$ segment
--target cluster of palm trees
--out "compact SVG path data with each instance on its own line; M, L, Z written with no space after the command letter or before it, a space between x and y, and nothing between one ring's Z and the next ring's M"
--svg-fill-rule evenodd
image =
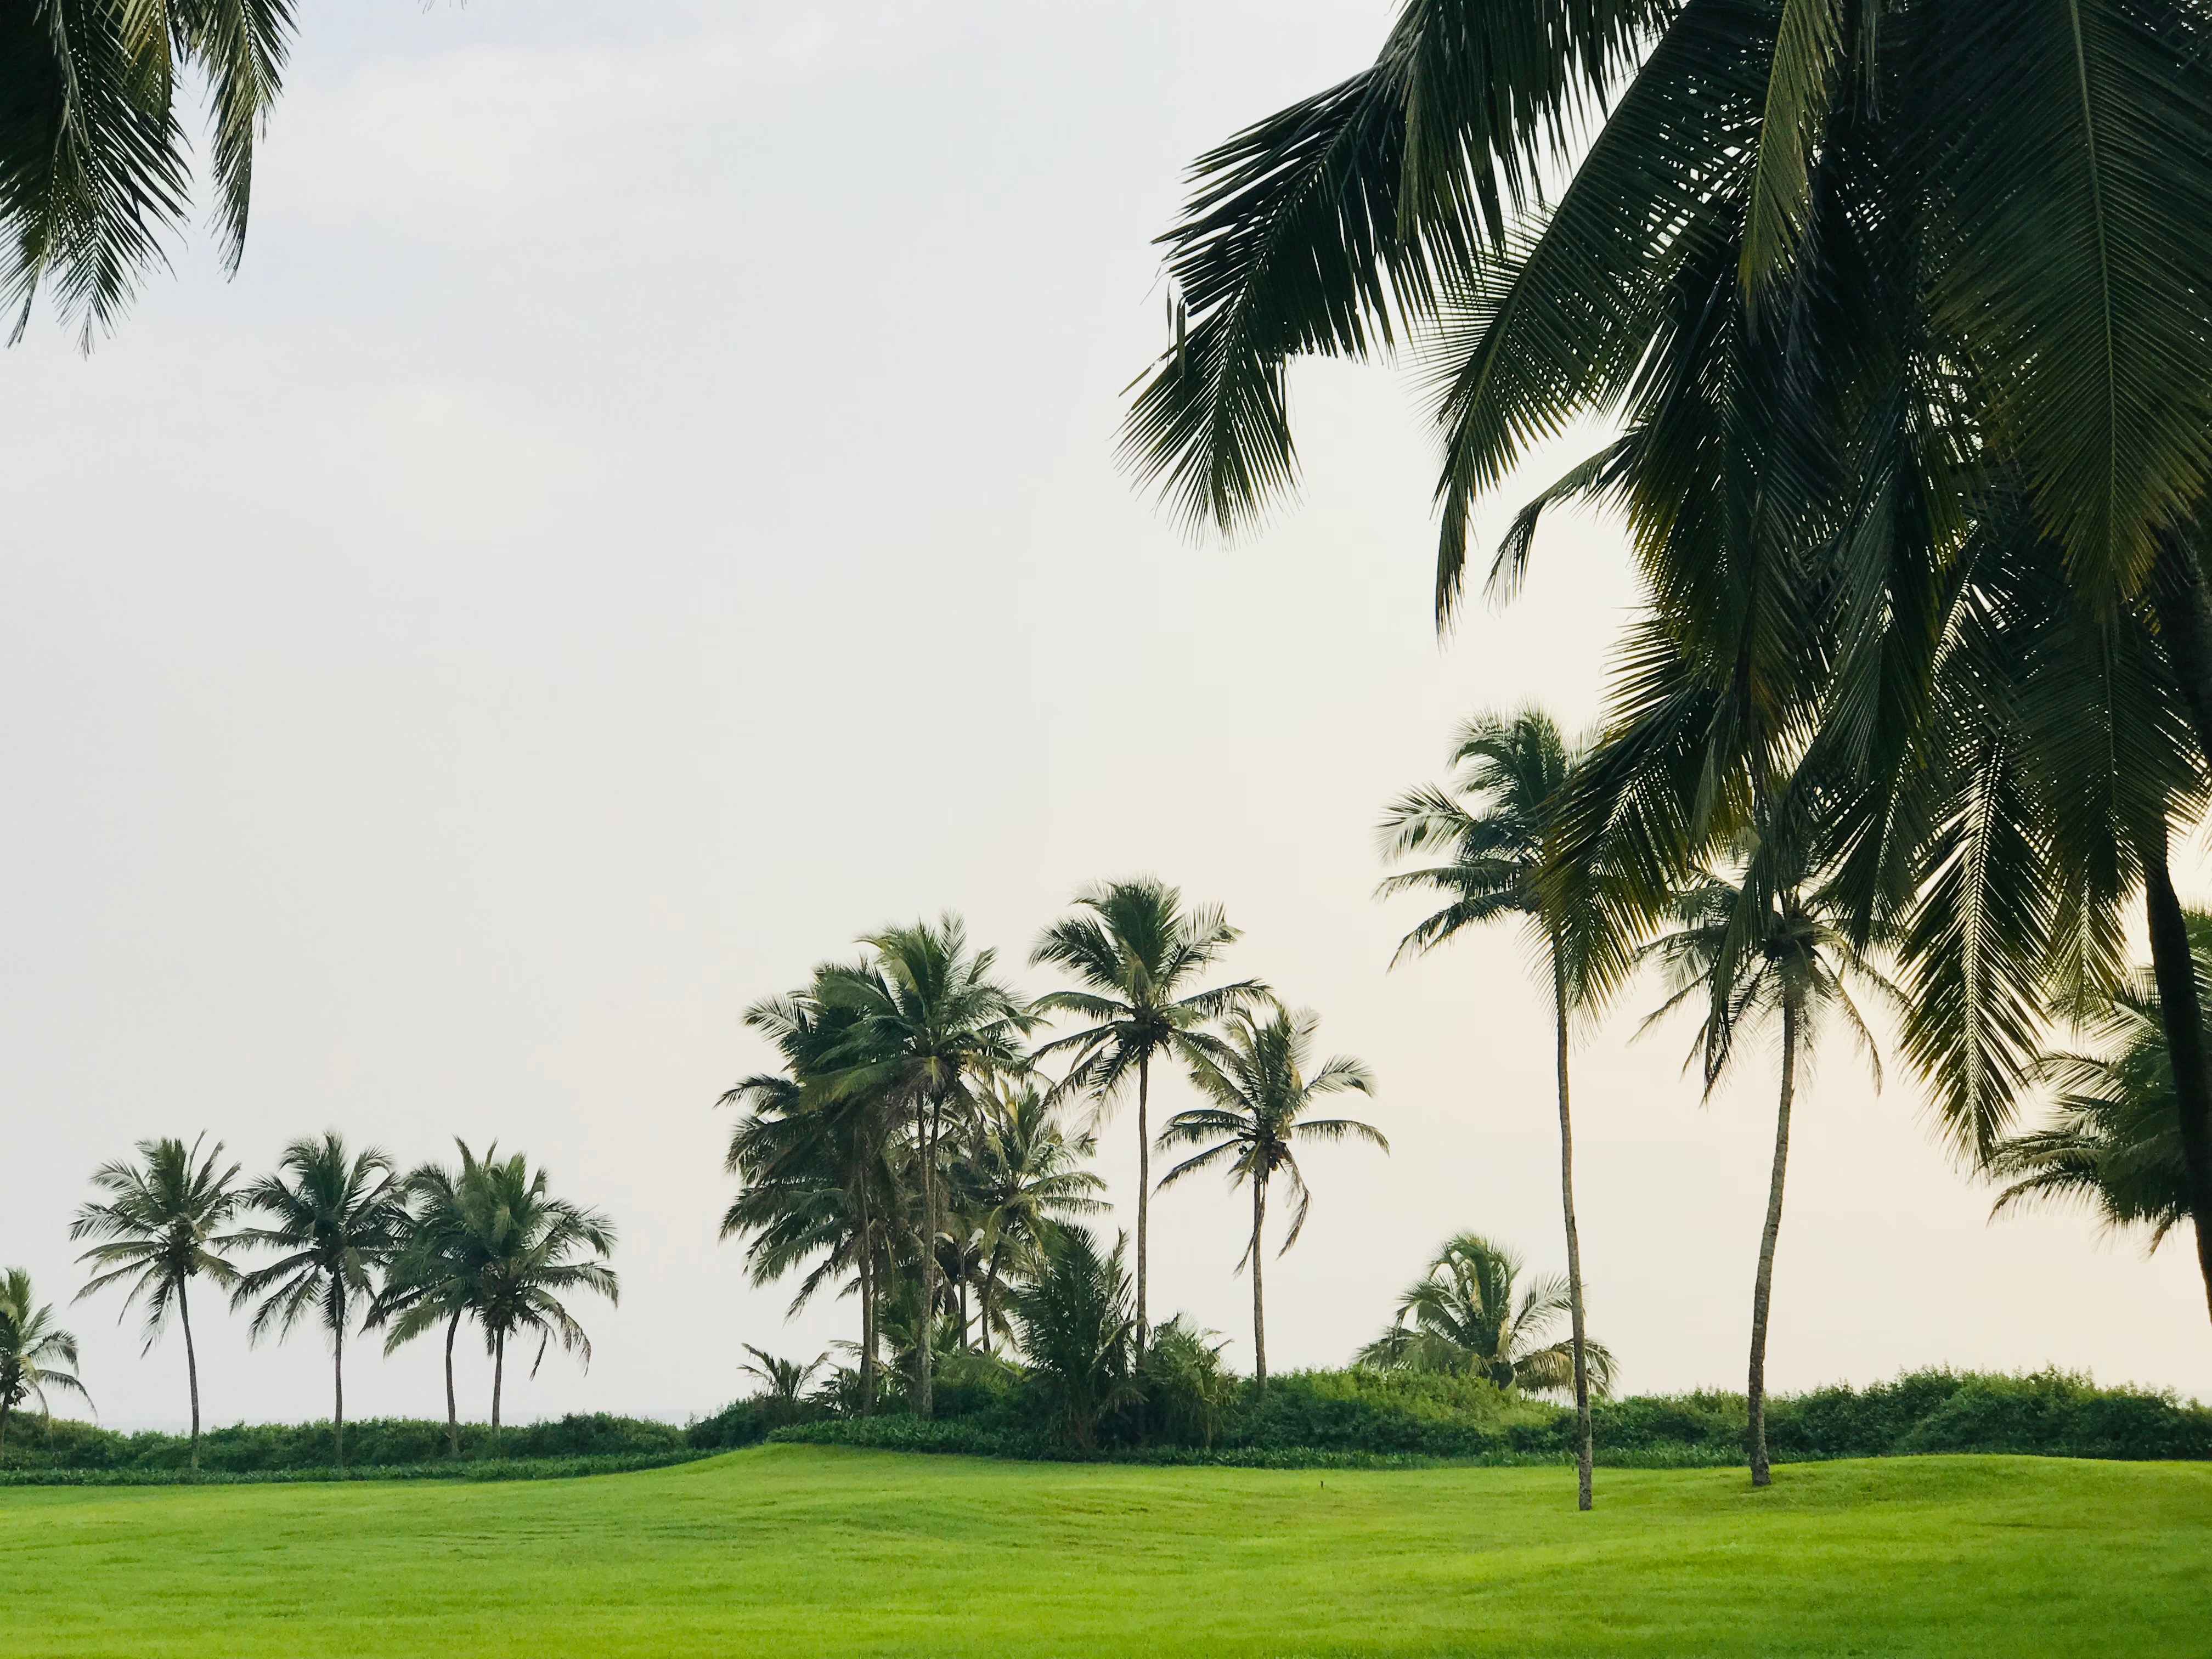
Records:
M287 1336L303 1322L319 1328L331 1344L335 1461L344 1465L344 1363L347 1338L356 1331L382 1330L386 1353L427 1332L443 1328L449 1449L459 1452L459 1419L452 1356L462 1322L474 1321L495 1363L490 1423L499 1428L505 1354L511 1339L539 1338L533 1373L551 1343L589 1363L590 1340L562 1298L580 1291L617 1297L619 1285L607 1261L616 1231L605 1217L551 1194L547 1173L520 1155L477 1154L459 1142L458 1166L426 1163L403 1175L389 1154L374 1146L354 1152L335 1131L289 1144L272 1172L246 1182L221 1145L163 1138L138 1143L136 1158L103 1165L92 1177L103 1197L82 1207L70 1229L93 1272L79 1297L127 1286L124 1311L142 1307L146 1350L162 1336L173 1314L184 1336L191 1406L191 1462L197 1468L202 1407L191 1296L199 1282L226 1292L233 1310L251 1307L250 1337ZM18 1269L0 1280L0 1437L9 1411L55 1389L83 1395L74 1337L53 1326L51 1308L35 1309L27 1277ZM274 1257L249 1269L235 1258L257 1249Z
M1962 1158L2002 1175L2037 1086L2051 1020L2097 1016L2124 994L2162 1027L2169 1139L2212 1306L2212 1049L2169 850L2203 811L2212 763L2212 27L2201 7L2087 0L1407 0L1372 66L1256 124L1200 159L1188 212L1167 236L1174 334L1130 410L1126 454L1196 523L1248 524L1295 475L1284 373L1303 352L1362 356L1407 338L1429 366L1443 449L1435 615L1449 627L1463 586L1473 508L1536 443L1595 416L1621 433L1526 504L1494 552L1491 595L1510 599L1552 505L1591 499L1624 514L1648 598L1622 648L1601 733L1548 791L1529 882L1514 903L1550 948L1560 1014L1607 1004L1652 948L1704 1015L1700 1059L1710 1084L1752 1018L1779 1024L1786 1055L1752 1348L1753 1480L1767 1479L1757 1408L1771 1241L1779 1220L1795 1054L1824 1014L1854 1024L1844 984L1881 959L1901 984L1900 1036ZM2153 999L2131 988L2124 939L2136 903L2148 921Z
M742 1183L723 1218L723 1237L745 1237L748 1271L757 1285L804 1269L793 1310L832 1284L859 1297L860 1335L852 1379L855 1410L876 1409L887 1349L915 1410L931 1414L939 1354L992 1352L1015 1328L1014 1292L1034 1283L1078 1218L1101 1212L1103 1182L1083 1167L1102 1116L1133 1095L1140 1176L1134 1235L1133 1349L1146 1349L1150 1158L1156 1149L1188 1152L1156 1185L1165 1187L1210 1169L1251 1194L1250 1267L1256 1375L1265 1386L1264 1236L1269 1190L1287 1187L1292 1208L1278 1255L1298 1237L1310 1199L1296 1154L1304 1144L1354 1138L1388 1146L1371 1125L1316 1112L1329 1095L1374 1090L1367 1068L1345 1056L1314 1063L1315 1016L1282 1007L1260 980L1201 984L1238 935L1218 909L1186 907L1177 890L1152 878L1092 887L1036 943L1032 964L1061 968L1076 984L1028 1000L997 977L995 952L972 947L958 918L890 928L862 939L860 960L819 966L804 988L754 1006L745 1020L775 1045L781 1069L744 1079L721 1098L743 1111L731 1134L726 1167ZM1205 1100L1150 1133L1151 1083L1158 1065L1177 1065ZM1073 1017L1079 1030L1034 1042L1054 1017ZM1071 1128L1065 1115L1079 1103L1088 1121Z

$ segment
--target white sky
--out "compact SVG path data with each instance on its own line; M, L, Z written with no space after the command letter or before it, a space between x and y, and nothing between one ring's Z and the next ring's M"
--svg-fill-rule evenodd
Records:
M599 1351L588 1376L555 1358L509 1410L708 1411L735 1394L741 1341L809 1356L852 1324L850 1305L821 1304L792 1328L717 1242L723 1087L765 1058L737 1016L869 927L953 907L1019 968L1034 933L1087 880L1156 871L1248 930L1234 963L1323 1013L1322 1045L1370 1061L1395 1153L1316 1152L1310 1231L1268 1275L1274 1365L1341 1363L1443 1235L1477 1226L1560 1267L1545 1006L1506 933L1387 975L1413 911L1374 903L1373 820L1395 789L1433 775L1458 718L1531 697L1586 720L1632 592L1614 530L1563 517L1543 537L1527 599L1438 650L1429 630L1431 447L1410 386L1384 370L1315 365L1296 377L1305 497L1249 546L1194 546L1132 493L1112 462L1120 390L1159 343L1156 250L1189 157L1237 125L1365 62L1389 15L1382 0L969 0L590 6L558 0L315 6L260 168L246 266L226 283L202 240L88 362L48 318L5 361L0 447L13 522L0 592L0 1049L11 1126L0 1161L0 1255L64 1303L79 1283L64 1230L92 1168L145 1135L210 1131L255 1170L290 1136L333 1125L411 1160L496 1136L622 1224L622 1308L582 1308ZM1932 1145L1909 1076L1876 1098L1839 1044L1801 1104L1771 1345L1778 1385L1873 1380L1916 1364L2066 1367L2205 1393L2212 1341L2185 1249L2148 1263L2071 1215L1984 1223L1989 1200ZM1740 1383L1771 1127L1771 1065L1706 1109L1676 1068L1686 1032L1630 1047L1624 1018L1578 1057L1581 1189L1592 1322L1638 1391ZM1190 1309L1249 1363L1237 1200L1198 1183L1156 1205L1155 1315ZM328 1364L313 1334L256 1352L212 1310L203 1316L204 1392L212 1421L325 1414ZM69 1310L106 1421L180 1421L184 1357L173 1337L145 1361L111 1299ZM353 1413L436 1413L435 1352L350 1367ZM1102 1163L1127 1217L1133 1152L1123 1119ZM1533 463L1501 510L1581 453L1571 443Z

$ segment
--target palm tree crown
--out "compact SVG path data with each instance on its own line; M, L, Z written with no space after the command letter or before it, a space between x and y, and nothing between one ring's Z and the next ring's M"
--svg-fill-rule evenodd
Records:
M1499 1385L1530 1392L1571 1392L1576 1385L1572 1339L1545 1342L1548 1328L1570 1311L1568 1285L1562 1277L1534 1277L1515 1296L1524 1264L1516 1252L1482 1236L1468 1231L1447 1240L1425 1272L1401 1296L1395 1322L1358 1353L1358 1363L1380 1367L1472 1373ZM1610 1352L1601 1343L1585 1342L1589 1391L1601 1397L1610 1393L1614 1367Z
M9 1415L28 1401L36 1401L42 1413L48 1411L47 1389L72 1393L90 1402L90 1396L74 1370L79 1361L76 1336L54 1323L52 1307L37 1305L27 1271L15 1267L0 1275L0 1453L4 1453L6 1428Z
M535 1375L550 1344L556 1342L587 1366L592 1352L587 1334L567 1308L562 1296L582 1291L619 1301L619 1278L605 1260L617 1243L614 1224L599 1212L551 1195L548 1171L531 1169L520 1152L501 1161L488 1155L465 1187L463 1212L472 1255L479 1261L477 1292L470 1306L494 1360L492 1429L500 1427L505 1351L511 1337L535 1332L540 1340L531 1372Z
M1159 1145L1203 1148L1170 1170L1160 1181L1162 1189L1205 1169L1223 1168L1232 1188L1249 1185L1253 1195L1252 1231L1240 1267L1249 1264L1253 1276L1255 1378L1263 1388L1266 1381L1262 1244L1267 1194L1271 1180L1280 1175L1293 1193L1291 1224L1277 1253L1285 1253L1301 1234L1309 1212L1311 1194L1295 1156L1300 1143L1360 1139L1388 1152L1389 1144L1380 1131L1361 1121L1310 1116L1322 1098L1347 1091L1372 1096L1375 1080L1363 1061L1339 1055L1313 1068L1310 1051L1318 1021L1314 1013L1279 1009L1263 1022L1243 1012L1232 1015L1219 1048L1193 1057L1190 1080L1214 1103L1176 1113L1160 1133Z
M201 1417L196 1353L191 1323L188 1285L201 1275L222 1286L237 1283L240 1271L223 1253L240 1242L240 1236L221 1231L234 1218L242 1200L236 1163L221 1168L222 1142L201 1154L202 1136L188 1149L180 1140L165 1138L137 1143L138 1164L115 1161L94 1171L93 1183L110 1194L106 1200L82 1206L70 1228L72 1240L100 1240L78 1260L95 1265L95 1273L78 1293L80 1298L120 1282L131 1285L123 1311L145 1301L144 1351L163 1334L172 1308L178 1313L185 1342L191 1419L191 1466L196 1469Z

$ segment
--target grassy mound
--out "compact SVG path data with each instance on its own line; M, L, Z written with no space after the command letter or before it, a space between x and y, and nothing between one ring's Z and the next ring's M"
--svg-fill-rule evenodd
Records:
M668 1469L592 1481L0 1490L9 1653L25 1659L286 1659L373 1653L392 1659L508 1654L655 1659L692 1654L1021 1656L1571 1655L2201 1655L2204 1585L2212 1572L2212 1467L1938 1456L1796 1466L1756 1494L1738 1470L1618 1471L1601 1475L1595 1513L1574 1513L1571 1479L1553 1469L1281 1472L1024 1463L773 1445Z

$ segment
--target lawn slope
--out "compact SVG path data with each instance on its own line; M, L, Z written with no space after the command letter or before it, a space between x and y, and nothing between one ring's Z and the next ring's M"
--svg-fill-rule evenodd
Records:
M568 1482L0 1491L0 1617L10 1659L240 1659L466 1655L474 1659L672 1659L677 1656L1009 1655L2203 1655L2212 1571L2212 1467L1941 1456L1782 1468L1770 1492L1752 1493L1741 1470L1608 1472L1595 1515L1573 1513L1571 1472L1551 1469L1285 1472L1027 1464L773 1445L665 1470Z

